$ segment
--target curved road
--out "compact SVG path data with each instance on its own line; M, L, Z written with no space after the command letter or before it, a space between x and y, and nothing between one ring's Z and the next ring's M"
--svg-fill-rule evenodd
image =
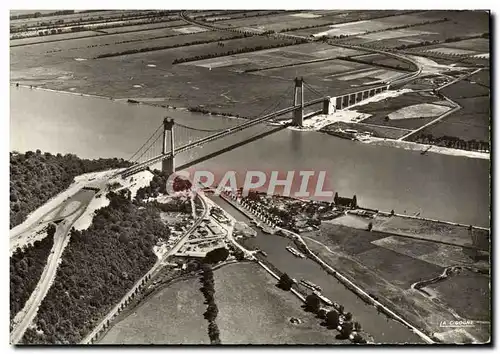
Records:
M144 276L139 279L136 283L127 293L100 322L79 344L91 344L92 341L96 336L104 327L108 321L111 321L113 317L117 314L125 300L129 299L142 284L145 280L161 267L163 262L170 256L178 252L179 250L188 239L191 234L201 223L208 213L209 209L204 198L197 194L203 205L204 212L185 233L184 235L172 249L165 254L155 264Z
M62 254L70 238L70 231L74 223L82 216L86 209L92 198L85 202L80 202L80 206L63 221L58 224L55 231L53 245L45 267L38 283L22 310L15 316L13 328L10 337L11 344L17 344L22 338L26 330L32 322L36 315L39 307L49 290L55 278Z
M392 80L385 82L388 84L402 84L417 78L422 72L423 67L415 60L410 57L400 54L356 45L326 42L330 45L360 50L368 52L386 55L404 61L412 63L418 69L414 73L404 74ZM187 16L186 11L181 11L179 15L181 19L190 24L206 28L211 30L224 31L228 31L252 35L259 35L262 34L243 30L238 28L231 28L216 26L212 24L204 23L191 18ZM316 38L307 37L280 32L281 33L272 33L268 35L280 38L302 39L310 42L314 42L320 40Z

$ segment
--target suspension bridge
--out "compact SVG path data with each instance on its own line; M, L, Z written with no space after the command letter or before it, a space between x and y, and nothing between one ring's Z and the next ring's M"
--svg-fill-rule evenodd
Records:
M334 97L326 96L310 85L302 78L295 78L294 82L271 106L266 108L259 116L228 128L216 129L205 129L193 127L179 123L174 123L173 119L165 118L161 125L155 130L147 140L133 155L129 160L134 165L118 173L123 177L128 177L153 165L161 163L163 172L170 174L176 172L175 157L180 154L197 148L201 148L210 143L259 125L264 123L277 122L284 119L282 118L291 112L291 121L281 125L272 132L280 130L289 125L302 126L305 119L318 114L332 114L338 109L343 109L389 89L389 84L366 88L356 92L351 92ZM256 139L252 137L235 145L221 149L210 154L213 157ZM305 100L306 93L309 99ZM290 120L290 116L284 118Z

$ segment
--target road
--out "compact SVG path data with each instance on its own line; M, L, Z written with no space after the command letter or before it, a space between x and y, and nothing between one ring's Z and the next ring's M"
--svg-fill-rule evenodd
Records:
M160 268L161 268L168 257L178 252L180 249L188 239L192 232L196 230L207 215L209 211L209 209L204 198L198 195L203 205L203 213L186 232L173 248L163 255L163 257L157 261L153 267L141 278L137 282L101 321L79 344L90 344L93 338L103 329L107 322L112 320L112 319L118 312L125 301L128 300L143 283L146 279L152 275Z
M83 187L91 185L102 190L106 185L110 176L116 170L110 170L94 174L93 178L89 179L91 174L82 175L80 180L76 180L76 182L66 190L50 200L38 209L23 223L14 228L10 232L10 243L14 238L18 238L31 231L52 221L63 220L56 227L52 249L39 281L36 287L30 296L22 310L16 315L13 321L13 328L10 336L11 344L17 344L22 338L26 330L32 322L36 315L39 307L49 290L56 276L57 270L62 254L70 239L70 231L75 222L82 216L95 195L97 191L87 190L83 190ZM71 203L79 203L78 207L73 211L66 215L59 215ZM55 212L55 216L48 219L44 219ZM103 175L98 177L99 173Z
M248 259L253 260L255 259L254 254L257 251L252 251L248 250L242 246L234 239L233 235L234 227L234 223L237 221L232 215L221 208L226 217L231 221L231 225L228 225L221 223L216 219L212 218L213 221L226 231L227 237L232 244L244 252ZM205 203L210 205L214 205L220 208L217 204L216 199L219 198L223 198L220 196L214 196L214 195L210 198L204 195L200 198L206 198Z
M27 301L23 309L15 316L13 329L10 336L11 344L17 344L22 338L26 330L32 322L37 313L39 307L49 290L55 278L61 255L69 241L70 237L70 230L73 225L85 211L91 199L86 202L80 202L80 206L67 218L56 226L56 230L54 236L54 242L44 270L36 287Z

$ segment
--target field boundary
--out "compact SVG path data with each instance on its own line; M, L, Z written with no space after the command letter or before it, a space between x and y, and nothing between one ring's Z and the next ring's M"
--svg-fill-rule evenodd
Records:
M71 38L55 39L44 41L35 42L10 45L10 48L41 44L58 42L71 40L88 39L88 38L101 37L131 33L142 32L157 30L173 28L182 27L186 26L186 24L179 24L179 25L150 28L134 30L125 31L112 33L104 32L99 32L102 30L87 30L90 31L101 33L101 34L83 36ZM174 36L186 35L182 33L180 33ZM60 34L70 34L68 33L57 33ZM172 21L178 21L177 19ZM29 38L34 38L32 37L26 37ZM164 22L169 22L168 20ZM157 38L162 38L161 36Z
M288 233L291 235L292 239L299 243L309 256L311 258L329 272L350 290L363 300L368 302L382 311L389 317L401 323L410 329L428 344L435 344L436 342L430 337L396 313L372 297L362 289L339 272L325 262L314 253L309 248L302 238L299 235L288 230L282 229L286 234Z

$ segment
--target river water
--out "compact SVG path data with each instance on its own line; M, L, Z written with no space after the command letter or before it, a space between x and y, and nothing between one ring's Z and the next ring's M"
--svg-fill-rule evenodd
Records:
M216 171L277 170L283 171L296 170L326 171L328 187L342 196L357 195L358 203L363 206L409 214L420 212L421 216L481 226L489 226L489 160L478 159L429 153L421 156L420 152L349 141L316 132L301 132L284 129L200 163L194 167ZM239 120L204 115L143 105L137 105L105 99L26 88L11 88L10 148L21 152L38 149L55 153L73 153L84 158L113 157L129 158L148 138L161 123L163 117L168 116L183 124L204 129L216 129L234 126ZM203 148L191 151L176 159L177 164L183 164L195 157L200 156L270 130L270 126L258 126L231 137L222 139ZM192 140L207 133L193 133Z
M388 319L385 315L378 313L375 307L366 304L334 277L323 270L320 265L307 258L299 259L286 250L287 246L296 247L291 240L280 236L265 234L259 229L252 226L257 233L255 239L250 242L268 254L266 259L283 272L287 273L291 278L308 280L322 287L322 294L328 298L344 306L346 312L351 312L356 321L360 322L366 332L373 336L376 343L424 343L422 339L398 322ZM252 221L220 197L211 196L216 203L238 220L250 225Z

